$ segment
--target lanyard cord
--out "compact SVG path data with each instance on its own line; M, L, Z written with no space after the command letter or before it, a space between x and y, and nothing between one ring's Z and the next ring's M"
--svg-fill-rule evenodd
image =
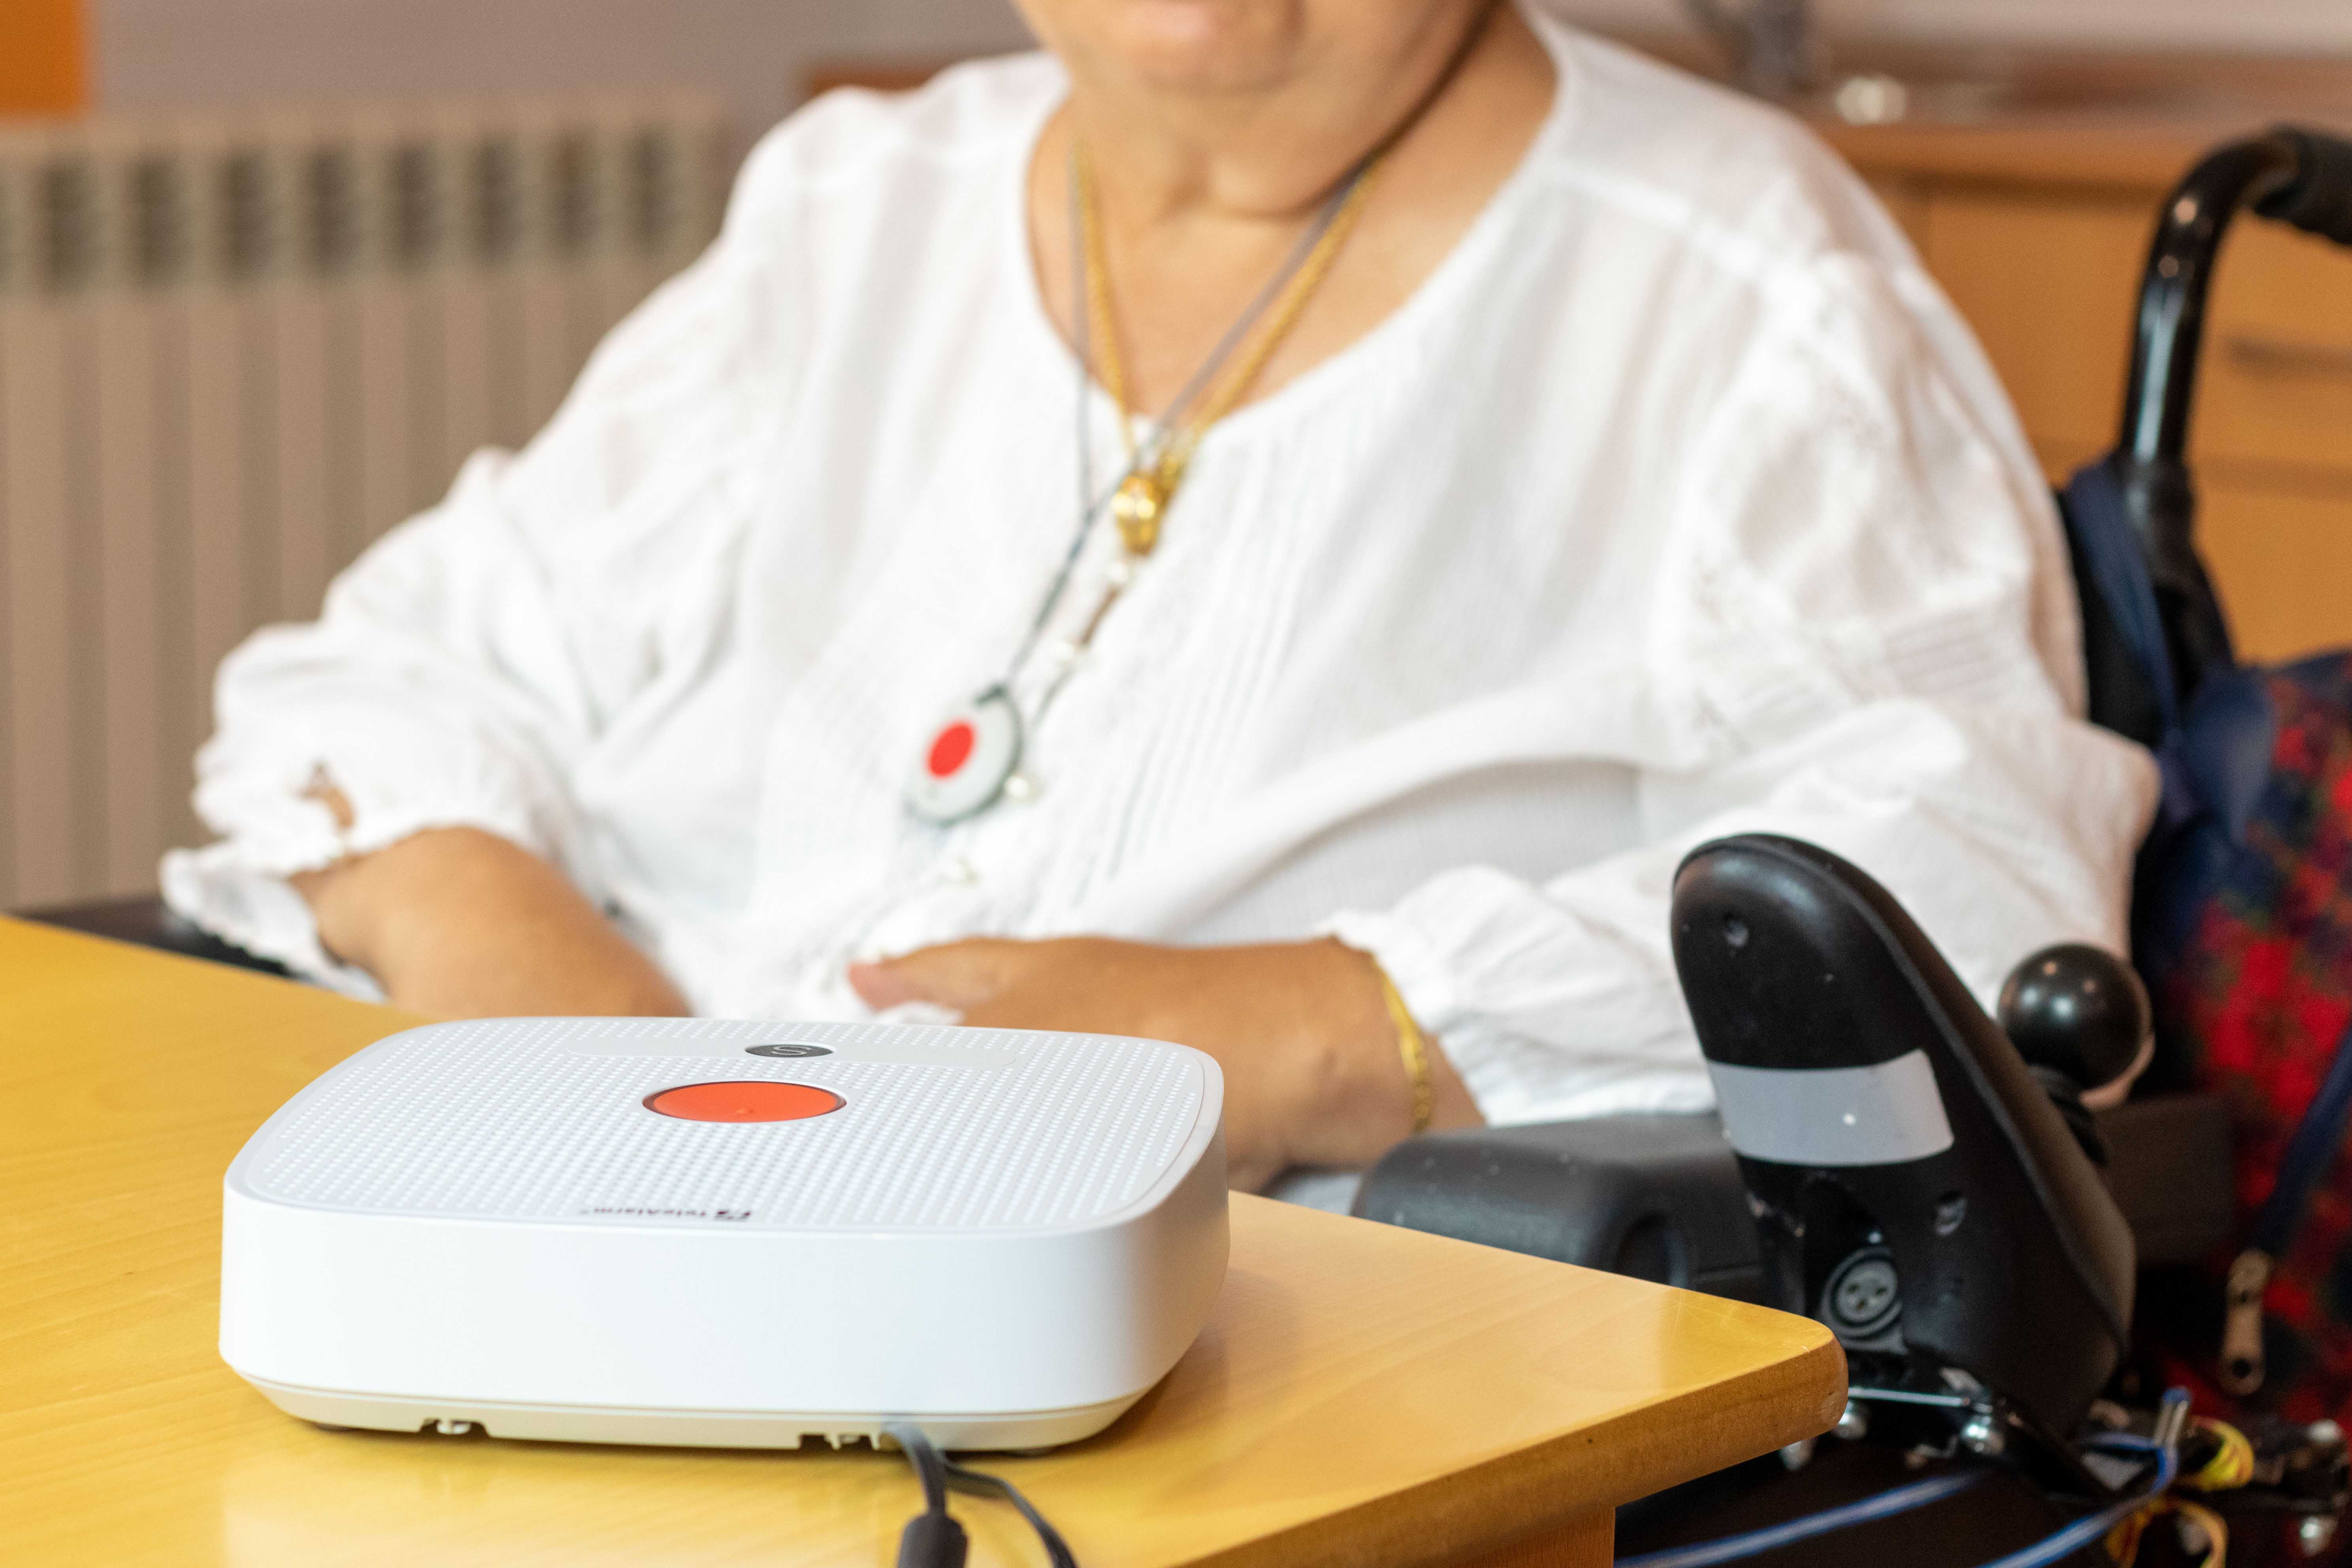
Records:
M1501 0L1486 0L1437 76L1406 114L1358 159L1275 273L1258 291L1163 411L1151 439L1134 450L1123 386L1114 389L1121 431L1130 441L1129 460L1113 482L1097 493L1092 483L1090 400L1093 380L1087 211L1091 175L1074 126L1066 177L1076 388L1076 420L1078 517L1072 539L1023 639L993 689L1006 693L1029 659L1064 596L1094 525L1129 479L1174 458L1181 467L1202 431L1178 432L1174 423L1194 403L1256 322L1315 258L1334 225L1365 192L1367 179L1451 85L1501 8ZM1245 374L1234 377L1209 424L1244 394L1314 289L1311 285L1293 300L1279 331L1271 334ZM1316 284L1337 249L1335 245L1317 268ZM1115 357L1116 343L1106 343L1106 357Z
M1164 450L1171 432L1265 312L1310 268L1314 276L1296 290L1250 360L1230 379L1199 422L1199 431L1220 419L1255 379L1316 289L1337 244L1318 262L1317 252L1352 201L1360 196L1387 148L1385 141L1355 163L1277 268L1232 324L1160 416L1154 451ZM1080 341L1087 343L1094 322L1104 331L1101 355L1105 384L1117 407L1125 443L1132 459L1135 450L1123 359L1115 342L1107 258L1095 197L1091 162L1083 142L1074 136L1070 156L1074 198L1073 221L1080 235L1076 274L1079 286L1072 307L1082 321ZM1091 371L1091 352L1082 356L1082 370ZM1081 379L1082 400L1088 385Z
M1062 599L1094 527L1125 480L1156 464L1164 446L1164 436L1137 451L1109 485L1097 492L1093 484L1090 407L1093 384L1093 356L1087 296L1088 267L1081 219L1084 161L1074 140L1068 168L1069 226L1072 240L1073 318L1076 363L1076 437L1077 448L1078 521L1057 570L999 686L1005 689L1027 662ZM1263 314L1305 265L1385 144L1359 163L1324 205L1277 270L1260 289L1162 413L1160 426L1163 432L1198 397ZM1129 416L1122 403L1118 413L1123 426Z

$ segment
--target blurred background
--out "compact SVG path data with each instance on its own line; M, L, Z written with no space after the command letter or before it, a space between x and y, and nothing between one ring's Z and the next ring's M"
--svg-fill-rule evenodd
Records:
M1024 47L1006 0L0 0L0 909L148 892L161 849L199 837L186 800L217 659L257 625L313 615L327 579L383 530L439 495L467 451L521 440L549 415L601 332L710 237L733 166L756 133L828 85L908 86L952 60ZM2127 354L2134 290L2157 203L2206 145L2286 118L2352 131L2352 2L2323 0L1562 0L1553 8L1598 31L1790 103L1871 180L1984 341L2053 478L2109 445ZM2352 637L2352 262L2268 226L2239 235L2217 287L2197 427L2205 544L2246 652L2272 658Z

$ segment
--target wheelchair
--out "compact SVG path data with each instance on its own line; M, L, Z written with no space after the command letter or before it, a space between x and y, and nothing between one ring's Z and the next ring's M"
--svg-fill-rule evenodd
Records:
M1654 1568L1874 1562L1899 1552L1919 1567L2110 1563L2100 1542L2179 1475L2243 1470L2229 1526L2238 1563L2329 1556L2348 1489L2345 1438L2329 1422L2221 1436L2189 1424L2185 1404L2147 1386L2128 1355L2137 1271L2203 1259L2233 1232L2229 1115L2214 1096L2159 1091L2093 1111L2084 1102L2134 1064L2150 1028L2145 993L2121 959L2077 946L2029 955L1990 1018L1896 902L1860 870L1810 845L1751 835L1703 847L1677 876L1673 914L1677 964L1722 1109L1707 1115L1634 1116L1430 1135L1398 1146L1368 1173L1352 1205L1360 1216L1808 1313L1830 1326L1849 1356L1852 1397L1832 1435L1622 1510L1619 1548ZM2143 280L2121 444L2107 462L2153 580L2174 682L2182 693L2231 658L2225 621L2193 547L2194 492L2184 457L2207 288L2228 225L2242 207L2352 246L2352 143L2287 128L2216 150L2168 198ZM2092 721L2145 744L2158 738L2158 693L2101 595L2070 516ZM215 961L284 972L210 937L148 899L26 912L28 918ZM2141 1561L2196 1561L2153 1531Z
M2184 1394L2158 1394L2132 1354L2133 1300L2139 1270L2205 1259L2235 1232L2229 1112L2218 1097L2179 1091L2179 1071L2151 1070L2136 1097L2094 1112L2084 1102L2126 1076L2153 1039L2146 993L2123 960L2077 944L2027 955L1989 1017L1895 900L1857 868L1810 844L1748 835L1700 847L1677 874L1672 916L1676 967L1717 1092L1718 1110L1443 1133L1399 1145L1368 1173L1352 1205L1358 1215L1803 1312L1827 1324L1847 1351L1851 1398L1832 1436L1620 1510L1620 1561L1654 1568L1874 1563L1898 1553L1919 1567L2110 1563L2110 1531L2144 1563L2279 1563L2339 1556L2336 1531L2348 1496L2345 1436L2333 1422L2229 1427L2191 1421ZM2231 217L2242 207L2352 247L2352 143L2284 128L2210 153L2168 198L2144 275L2120 446L2090 478L2123 510L2153 586L2164 651L2179 700L2233 660L2225 619L2193 546L2194 492L2185 454L2208 283ZM2159 679L2108 605L2080 479L2061 501L2082 608L2090 719L2146 745L2160 738ZM2210 1489L2178 1493L2174 1531L2150 1528L2146 1511L2179 1478Z

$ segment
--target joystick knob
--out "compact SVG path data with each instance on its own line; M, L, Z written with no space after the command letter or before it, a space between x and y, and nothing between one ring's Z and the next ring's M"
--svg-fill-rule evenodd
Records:
M2152 1014L2147 993L2134 969L2123 958L2086 943L2062 943L2032 952L2010 973L1998 998L1998 1020L2026 1063L2064 1078L2095 1108L2120 1102L2151 1047Z

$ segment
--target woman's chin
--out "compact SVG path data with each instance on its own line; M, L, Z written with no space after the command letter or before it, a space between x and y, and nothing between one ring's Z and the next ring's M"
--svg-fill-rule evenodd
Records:
M1304 6L1297 0L1116 0L1117 17L1105 31L1104 43L1135 78L1162 91L1224 93L1259 89L1278 83L1293 73L1306 32Z

